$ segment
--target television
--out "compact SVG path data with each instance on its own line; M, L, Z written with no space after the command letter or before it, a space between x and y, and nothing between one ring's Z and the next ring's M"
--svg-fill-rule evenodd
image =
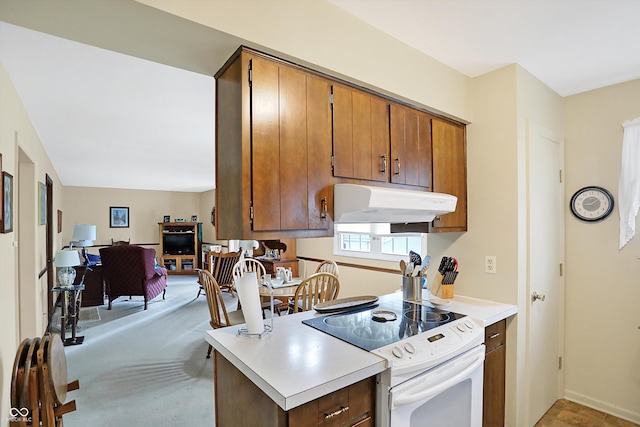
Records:
M174 234L170 233L165 233L163 236L163 251L165 255L195 255L194 242L195 235L192 233L178 233Z

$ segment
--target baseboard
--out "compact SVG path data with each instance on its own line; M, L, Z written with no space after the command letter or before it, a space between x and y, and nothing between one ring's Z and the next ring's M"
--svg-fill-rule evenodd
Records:
M564 398L577 403L626 420L640 425L640 413L631 411L620 407L616 405L589 397L582 394L573 392L565 389L564 394Z

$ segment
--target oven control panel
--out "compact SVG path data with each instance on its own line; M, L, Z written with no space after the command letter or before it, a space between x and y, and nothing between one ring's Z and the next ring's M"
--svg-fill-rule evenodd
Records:
M482 323L469 317L464 317L454 321L418 334L392 344L371 351L388 360L388 368L391 368L392 375L396 375L420 371L434 367L484 342L484 327Z

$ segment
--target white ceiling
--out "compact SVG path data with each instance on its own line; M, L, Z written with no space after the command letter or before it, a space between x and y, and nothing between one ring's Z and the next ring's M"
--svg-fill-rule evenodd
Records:
M0 60L7 70L64 185L198 192L214 188L214 77L145 60L0 22ZM640 77L640 26L634 22L640 14L640 1L630 0L328 0L337 6L472 78L509 64L518 63L563 97Z
M215 86L214 78L83 44L0 22L0 57L12 80L63 184L73 186L148 189L200 192L214 188L214 108Z
M327 0L380 30L471 77L475 77L516 62L563 97L634 79L640 78L640 26L636 20L640 15L640 1L636 0Z

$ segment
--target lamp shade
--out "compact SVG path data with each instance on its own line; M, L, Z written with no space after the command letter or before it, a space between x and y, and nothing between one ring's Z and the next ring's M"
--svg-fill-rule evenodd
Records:
M54 267L70 267L77 266L81 264L79 253L75 250L57 250L54 260Z
M73 233L72 238L75 242L72 243L76 246L82 246L84 247L89 246L93 246L93 241L97 240L96 239L96 225L80 224L75 224Z

